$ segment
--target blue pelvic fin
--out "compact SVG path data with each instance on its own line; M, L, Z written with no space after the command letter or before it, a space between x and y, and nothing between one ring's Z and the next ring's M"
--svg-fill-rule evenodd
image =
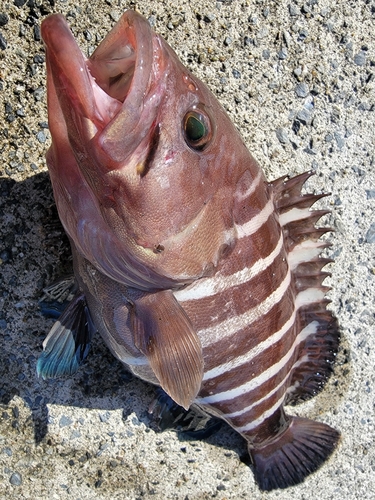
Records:
M65 375L70 375L76 372L88 354L91 340L96 330L91 318L84 295L79 292L73 298L60 317L53 326L43 343L43 351L38 360L37 365L37 372L43 379L54 378Z

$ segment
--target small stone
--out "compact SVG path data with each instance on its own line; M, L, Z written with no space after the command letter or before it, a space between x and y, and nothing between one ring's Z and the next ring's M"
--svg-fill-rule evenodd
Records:
M312 114L305 108L304 108L298 112L296 116L296 117L302 124L306 125L311 123L312 119Z
M34 63L39 64L44 64L45 60L44 56L39 54L38 54L36 55L35 55L33 59Z
M90 31L89 30L85 30L83 33L85 38L87 41L91 41L92 39L92 35Z
M111 414L107 411L103 413L99 413L99 418L101 422L108 422L109 418L110 420L110 416Z
M203 20L207 23L211 23L213 20L214 22L214 20L216 16L213 13L209 13L205 15L204 16Z
M305 83L300 83L296 85L295 90L296 93L298 97L305 98L309 93L309 88L307 84Z
M36 134L37 141L38 140L41 144L42 142L42 144L46 142L46 136L44 132L42 131L41 131Z
M38 24L35 24L33 30L34 35L34 39L35 41L39 41L41 40L41 36L40 27Z
M373 223L372 223L366 234L365 239L366 242L372 244L374 244L375 242L375 222Z
M234 77L234 78L238 79L241 78L241 74L240 71L236 70L238 69L234 69L233 68L232 73Z
M289 12L291 16L297 16L299 13L298 7L296 5L292 4L290 4L289 7Z
M354 58L354 63L359 66L364 66L366 63L366 55L364 51L361 51L355 55Z
M253 25L256 25L257 23L257 17L254 15L250 15L248 18L248 22Z
M10 259L10 255L9 251L5 250L3 250L0 254L0 260L4 263L9 261Z
M286 129L282 128L278 128L276 131L276 135L280 143L285 144L287 144L289 141L288 133Z
M278 56L279 59L282 60L286 59L288 56L288 52L286 47L281 47L283 48L279 51Z
M291 37L290 33L286 30L283 30L283 38L287 47L289 47L291 42Z
M224 45L228 46L232 44L233 41L231 37L227 36L224 40Z
M116 10L111 10L109 14L111 18L114 22L118 22L118 21L120 18L120 13Z
M9 480L12 485L16 486L20 486L22 483L22 475L17 472L16 472L12 474Z
M293 120L292 127L293 132L297 135L301 127L301 122L298 120Z
M153 15L152 15L147 19L150 25L150 26L154 28L156 25L156 21L157 21L155 16Z
M311 13L311 9L309 5L306 2L302 7L301 9L302 13L306 14L310 14Z
M345 141L344 138L340 132L334 132L334 136L338 147L341 151L343 149L345 145Z
M263 50L262 55L263 59L268 60L270 57L270 51L268 49L264 49L266 50Z
M5 50L7 46L7 42L3 35L2 34L1 32L0 35L0 48L1 50Z
M0 26L4 26L8 23L9 19L8 15L4 13L0 13Z
M308 30L306 29L302 29L299 34L298 39L298 41L304 41L308 36Z
M22 7L24 4L25 6L25 4L27 0L14 0L14 5L17 7Z
M375 189L370 189L372 190L366 190L366 193L367 199L375 199Z
M43 98L45 92L44 88L40 87L41 88L36 89L33 94L36 101L41 101Z
M64 415L60 418L59 425L60 429L61 428L63 427L70 426L73 422L70 418Z

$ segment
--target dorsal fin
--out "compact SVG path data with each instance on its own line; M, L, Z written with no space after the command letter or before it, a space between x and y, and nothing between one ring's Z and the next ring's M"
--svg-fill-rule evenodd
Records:
M300 362L294 369L287 397L287 403L295 403L313 396L323 388L324 384L331 373L338 347L340 337L336 318L326 308L329 302L324 296L330 288L323 285L323 281L330 274L323 271L325 265L333 261L320 256L321 251L331 243L319 239L331 228L316 228L315 224L329 210L311 210L311 206L326 194L301 194L302 185L315 173L310 171L289 179L285 177L278 179L271 184L275 206L279 214L279 219L283 230L285 243L288 253L288 260L292 273L297 299L299 305L298 314L299 330L303 329L313 322L317 322L318 326L315 334L309 336L299 347L299 356Z

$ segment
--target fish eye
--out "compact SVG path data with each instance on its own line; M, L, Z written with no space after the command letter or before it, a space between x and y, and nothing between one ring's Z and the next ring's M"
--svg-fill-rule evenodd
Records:
M207 114L197 108L187 112L183 119L183 131L186 143L194 150L202 151L209 143L212 137L212 129L210 120Z

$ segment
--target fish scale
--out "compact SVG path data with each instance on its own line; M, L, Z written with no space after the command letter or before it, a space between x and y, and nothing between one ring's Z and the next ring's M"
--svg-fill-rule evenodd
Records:
M324 266L331 261L319 255L329 244L319 238L330 229L314 226L327 211L310 209L323 195L300 193L311 172L269 183L221 106L209 90L184 67L168 44L152 31L145 18L132 11L126 12L88 60L82 55L62 15L50 15L42 24L42 34L46 49L49 120L52 142L47 161L60 218L70 239L73 256L76 294L45 340L36 370L44 379L74 373L86 358L92 336L98 331L113 354L135 375L161 387L184 411L193 405L228 422L247 441L257 483L264 491L298 484L328 458L338 444L339 432L324 423L287 415L283 406L313 397L322 389L331 372L339 341L338 323L327 307Z

